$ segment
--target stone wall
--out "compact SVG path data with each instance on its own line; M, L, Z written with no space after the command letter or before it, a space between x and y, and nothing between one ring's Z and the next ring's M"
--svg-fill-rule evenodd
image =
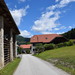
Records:
M4 67L4 25L3 18L4 17L0 16L0 68Z

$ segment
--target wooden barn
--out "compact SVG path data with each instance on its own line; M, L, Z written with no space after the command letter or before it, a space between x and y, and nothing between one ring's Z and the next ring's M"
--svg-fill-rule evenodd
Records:
M13 60L16 56L16 51L17 53L16 48L16 35L20 34L20 33L11 15L7 6L6 7L6 2L5 4L4 0L0 0L0 68L4 67L4 64L5 66L8 62L13 61Z
M34 48L35 50L35 45L39 43L46 44L52 43L56 44L68 41L66 38L61 35L57 34L46 34L42 35L35 35L32 37L31 38L30 42L32 42L30 43L34 45L33 46L31 50L32 50L32 53Z
M67 39L61 35L57 34L45 34L43 35L35 35L32 37L31 38L30 42L34 45L38 43L49 44L47 43L52 43L56 44L67 41Z

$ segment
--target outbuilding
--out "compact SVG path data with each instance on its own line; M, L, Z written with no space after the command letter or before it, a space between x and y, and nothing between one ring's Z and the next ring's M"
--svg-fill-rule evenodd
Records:
M14 21L7 6L5 2L3 1L5 0L0 0L0 68L3 68L5 64L6 65L8 62L12 61L13 61L13 60L16 56L17 53L16 48L16 35L20 34L20 33L17 26Z
M22 48L22 53L26 53L27 54L31 53L32 44L23 44L25 45L20 45L20 48Z

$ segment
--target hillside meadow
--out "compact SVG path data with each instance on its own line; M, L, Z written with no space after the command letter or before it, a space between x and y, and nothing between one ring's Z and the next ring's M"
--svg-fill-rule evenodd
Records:
M52 63L56 65L54 66L56 66L64 70L65 71L66 71L72 75L75 75L75 45L71 46L69 46L55 49L46 51L39 54L34 55L42 59Z

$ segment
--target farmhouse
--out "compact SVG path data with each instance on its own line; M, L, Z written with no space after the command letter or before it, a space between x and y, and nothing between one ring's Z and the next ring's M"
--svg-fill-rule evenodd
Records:
M17 53L16 48L16 35L20 34L20 33L11 15L4 1L5 0L0 0L0 68L4 67L4 65L5 65L9 62L14 60L12 59L16 57L16 51Z
M30 53L31 51L32 44L26 44L28 45L24 44L26 45L20 45L20 48L22 48L22 53Z
M33 50L34 49L36 44L40 43L45 44L53 43L56 44L67 41L67 39L61 35L57 34L47 34L43 35L34 35L33 38L32 36L30 41L33 45L33 47L32 52Z

